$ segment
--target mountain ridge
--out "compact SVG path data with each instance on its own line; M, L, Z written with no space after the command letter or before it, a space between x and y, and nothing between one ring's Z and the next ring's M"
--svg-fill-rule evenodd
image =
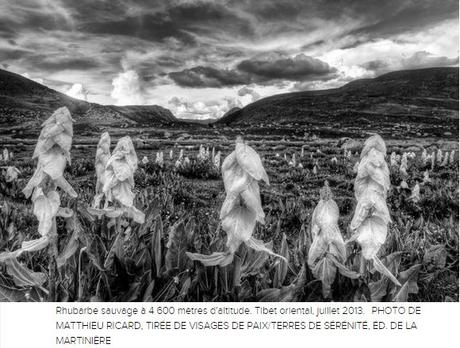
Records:
M341 87L327 90L301 91L274 95L259 100L231 113L228 113L214 123L229 125L236 124L287 123L291 122L300 123L309 123L313 121L319 121L362 118L402 116L407 117L428 117L433 116L433 107L440 116L453 117L458 119L458 67L451 68L432 68L395 71L370 79L363 79L352 81Z
M145 125L167 125L181 122L167 109L157 105L131 105L127 106L103 105L76 99L15 73L0 69L0 123L14 125L22 123L29 123L33 124L43 121L56 109L63 106L67 106L77 123L87 123L93 125L117 125L122 126Z
M0 69L0 124L9 126L20 125L33 126L47 118L58 107L67 106L78 123L90 126L102 126L106 125L124 127L184 124L202 126L214 126L278 124L295 124L325 122L331 122L335 124L369 122L397 122L393 117L398 117L398 121L408 119L427 122L427 120L446 119L458 120L458 67L451 68L431 68L390 72L375 78L354 80L341 87L327 90L301 91L274 95L264 98L240 108L233 108L216 120L193 120L176 118L170 110L156 105L131 105L127 106L105 105L78 100L15 73Z

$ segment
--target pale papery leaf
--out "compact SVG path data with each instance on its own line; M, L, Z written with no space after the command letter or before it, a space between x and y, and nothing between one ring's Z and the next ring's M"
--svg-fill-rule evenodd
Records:
M48 151L39 156L39 163L43 169L44 172L49 175L52 180L54 180L63 175L66 164L66 160L65 153L58 147L55 146Z
M135 195L132 191L131 189L131 185L126 181L122 182L119 182L116 186L112 188L112 194L114 199L115 199L123 205L128 207L132 207L133 205Z
M49 237L47 236L43 236L43 237L36 239L28 241L24 241L21 246L21 250L29 252L38 251L44 249L49 243Z
M134 219L132 220L137 223L142 224L145 222L145 214L134 206L132 206L125 208L125 210L128 218Z
M227 193L241 191L243 186L247 183L248 179L248 175L238 163L236 160L236 155L234 152L228 156L224 162L225 166L222 166L222 175L225 189Z
M126 161L120 160L115 160L111 162L111 167L115 176L115 177L119 182L128 181L132 184L133 184L133 180L134 170Z
M308 253L308 264L310 268L314 268L317 262L326 255L327 251L328 253L329 246L328 242L323 237L318 234L314 237Z
M236 251L241 243L247 241L251 238L256 222L256 214L251 210L243 206L235 206L230 212L222 221L222 228L227 234L227 245L232 252Z
M267 185L269 185L269 181L268 176L264 168L261 160L259 156L256 151L242 141L237 140L235 150L236 154L236 158L239 164L243 169L245 171L255 179L258 181L262 180L266 182Z
M133 172L137 169L138 165L138 161L134 146L130 137L126 136L119 139L115 148L113 151L112 156L109 160L107 164L109 166L113 160L117 159L119 160L124 159L129 166L131 167Z
M55 184L59 187L71 197L75 199L78 195L72 187L62 175L61 177L59 177L54 180Z
M110 219L114 219L118 218L122 216L124 212L124 210L120 208L110 207L108 207L103 209L104 215Z
M359 201L360 197L363 195L366 190L370 190L374 191L380 195L385 199L386 199L387 195L387 189L383 186L379 184L371 178L369 177L359 179L355 179L354 189L355 193L355 198Z
M233 260L235 254L228 252L216 252L209 255L205 255L196 253L192 253L186 252L187 257L194 261L199 261L205 266L217 266L224 267L230 264Z
M49 138L38 138L37 143L33 154L32 159L34 159L45 153L51 149L55 144L54 140Z
M376 217L381 219L386 224L390 222L390 215L384 198L379 193L375 191L371 188L366 188L361 196L355 209L355 212L352 220L350 224L350 229L355 230L369 217Z
M372 149L367 156L362 159L358 167L358 172L355 181L355 193L360 190L359 186L365 185L370 179L374 181L378 184L383 188L384 192L388 191L391 185L389 177L389 170L387 165L382 154ZM357 198L359 201L359 196L357 193Z
M245 190L241 192L241 197L243 202L245 206L253 211L256 215L256 220L263 224L264 224L265 220L265 214L262 208L261 204L259 188L258 184L255 180L251 180L251 181Z
M67 218L65 219L72 217L73 215L74 214L72 209L68 208L62 208L60 207L57 212L56 216L64 218Z
M381 137L380 135L376 134L367 139L364 144L361 154L361 158L365 157L372 149L375 149L380 152L384 154L387 152L386 145L384 141Z
M72 143L72 136L66 133L61 133L57 135L53 137L53 139L56 145L58 145L63 151L65 155L69 162L70 164L70 151Z
M41 166L39 165L36 169L33 175L22 192L23 192L26 198L29 198L33 191L35 187L39 186L45 177L45 175Z
M8 251L0 253L0 262L4 262L9 259L15 259L19 257L23 252L23 250L22 249L18 249L14 251Z
M396 278L381 261L376 255L374 255L373 260L373 264L376 270L384 276L386 277L394 283L395 285L400 286L402 285L400 283Z
M236 153L237 152L233 151L226 157L222 163L221 170L223 172L229 170L236 162L237 164L236 157Z
M286 262L288 262L288 261L284 256L277 254L270 249L269 248L270 244L265 244L264 242L253 237L252 236L249 240L245 241L245 244L250 248L260 252L261 251L268 253L268 254L279 258Z
M360 224L356 231L357 235L356 240L360 245L362 249L362 254L365 259L370 260L374 258L385 241L387 233L387 226L385 222L378 218L369 217Z
M37 188L34 192L32 199L33 203L33 211L39 222L38 231L42 236L47 235L51 229L58 210L60 205L60 199L59 194L55 191L50 191L46 196L43 192L41 188Z
M45 283L46 279L46 275L40 272L35 272L20 263L14 258L5 260L7 267L7 273L12 277L14 282L16 286L22 287L29 286L36 286L41 287Z

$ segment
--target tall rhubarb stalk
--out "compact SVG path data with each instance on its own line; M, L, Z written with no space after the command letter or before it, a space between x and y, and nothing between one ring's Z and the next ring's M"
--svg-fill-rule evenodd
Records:
M227 237L226 250L222 252L216 252L210 255L205 255L194 253L186 253L190 259L200 261L206 266L215 266L213 265L225 266L231 263L237 250L243 243L254 250L266 252L273 255L279 256L266 247L262 241L255 239L252 235L257 222L264 224L265 215L262 209L259 186L259 181L263 180L269 186L269 180L260 158L256 151L246 144L241 137L237 137L235 150L226 157L222 165L222 172L224 184L226 192L226 197L221 209L220 216L223 230L227 233Z
M386 150L386 145L382 138L376 134L367 139L361 153L357 176L355 180L355 196L357 200L357 206L349 228L355 233L350 240L356 240L361 247L362 259L362 271L364 271L364 266L367 260L372 261L376 270L386 276L396 284L400 285L398 281L384 265L380 260L377 255L387 236L387 226L391 219L388 208L386 203L387 193L390 187L389 169L385 160Z

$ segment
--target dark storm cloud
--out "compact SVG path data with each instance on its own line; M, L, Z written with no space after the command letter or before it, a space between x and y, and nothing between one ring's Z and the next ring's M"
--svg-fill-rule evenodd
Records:
M128 17L120 19L103 22L98 22L86 23L78 28L85 32L96 34L116 35L131 36L150 41L162 41L168 38L174 37L186 45L190 45L195 43L193 36L183 30L175 23L161 14L143 14L143 15Z
M15 31L9 26L6 22L0 21L0 38L2 38L12 40L16 35Z
M310 79L327 76L335 72L335 69L331 67L326 63L318 59L301 54L293 58L287 57L282 57L274 59L252 59L244 60L236 67L241 71L267 79L283 79L296 81Z
M80 31L96 34L122 35L135 37L154 42L164 40L168 38L174 38L186 45L195 45L194 35L204 35L224 31L234 35L250 35L253 31L250 22L223 5L216 2L199 1L191 2L173 2L169 3L154 2L145 4L133 2L137 6L138 11L131 11L130 2L115 5L117 15L113 15L108 18L101 13L105 13L103 8L98 8L93 17L82 5L75 5L81 23L78 27ZM125 13L122 12L125 7Z
M8 48L1 48L0 46L0 61L16 60L22 57L26 54L28 54L28 51L20 49L12 48L14 49Z
M445 56L437 56L425 51L418 51L412 55L407 58L404 58L398 61L397 64L392 64L392 62L381 59L369 61L362 65L363 68L373 71L378 74L381 74L394 70L396 65L396 70L409 69L418 69L432 67L445 67L454 66L458 65L459 61L459 57L454 58L450 58Z
M427 42L424 34L434 27L441 28L458 18L458 0L410 0L222 0L55 0L51 1L3 0L0 6L0 60L14 71L44 78L48 75L65 83L91 83L100 95L110 96L112 80L122 73L132 69L145 84L151 87L174 84L185 88L224 88L253 84L256 89L268 86L274 90L295 83L314 86L350 78L358 78L361 70L367 73L422 66L455 64L457 53L444 42L425 48L437 54L415 52L426 50L419 42ZM376 52L367 53L365 45L378 45L383 38L388 45L387 53L393 58L379 56ZM451 31L446 41L456 39ZM359 61L350 63L357 56Z
M48 70L84 70L97 68L101 65L98 61L92 58L84 57L79 58L75 57L60 58L56 59L49 57L45 55L39 55L41 56L36 56L32 59L36 60L34 65L41 69Z
M221 70L209 67L198 66L190 69L186 69L181 71L169 73L169 77L180 86L189 87L213 87L232 86L246 84L251 82L251 79L248 75L242 74L234 70Z
M276 54L263 59L258 58L243 60L236 67L236 69L219 69L210 67L200 66L169 73L169 77L177 84L181 86L198 88L203 87L213 87L234 86L253 83L265 84L268 82L275 82L281 80L299 81L328 79L334 76L335 70L326 63L314 58L303 55L298 55L293 58L283 57Z

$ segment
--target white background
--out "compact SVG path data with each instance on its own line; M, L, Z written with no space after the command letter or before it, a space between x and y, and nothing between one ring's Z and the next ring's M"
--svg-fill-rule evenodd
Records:
M299 347L367 347L371 348L384 347L435 347L456 345L460 336L459 303L394 304L334 303L311 304L305 303L273 303L269 304L251 303L246 304L212 303L175 303L170 305L177 307L184 306L210 307L221 306L237 306L244 305L253 308L257 305L280 307L309 306L322 306L361 305L370 313L372 305L405 306L421 306L423 315L413 316L374 315L362 316L328 316L321 320L402 320L417 321L418 330L400 331L352 331L336 330L332 331L292 330L279 331L273 330L248 331L216 330L211 331L191 330L182 331L178 330L159 331L155 330L129 331L109 331L112 338L112 345L100 345L100 347L133 348L151 347L165 345L169 347L225 347L240 348L247 347L264 348L269 347L286 348L295 345ZM73 306L121 307L161 306L166 304L98 303L55 304L51 303L1 303L0 308L0 348L22 348L31 347L36 348L65 347L55 345L55 336L60 335L72 335L70 331L62 332L55 329L55 320L95 320L100 319L93 316L80 317L76 316L55 316L56 305ZM279 316L260 316L254 315L250 317L224 316L181 316L166 317L171 320L282 320L288 318ZM124 316L112 316L103 320L126 320ZM104 332L87 331L83 334L90 335L104 335ZM307 320L306 316L289 316L293 320ZM148 318L154 320L161 317L153 315ZM130 319L144 320L145 316ZM73 334L81 335L81 331ZM316 318L308 317L311 321ZM90 347L80 345L77 347Z

